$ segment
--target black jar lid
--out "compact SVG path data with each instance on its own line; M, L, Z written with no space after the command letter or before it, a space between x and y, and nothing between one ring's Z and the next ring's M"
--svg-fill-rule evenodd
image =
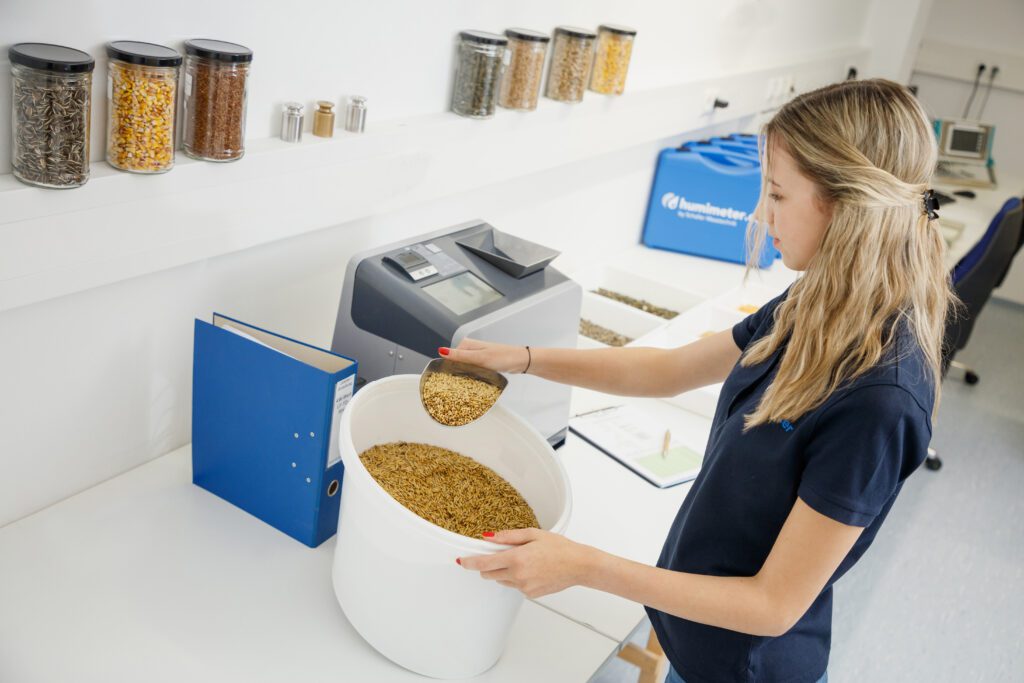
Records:
M555 28L555 33L562 33L574 37L592 39L596 37L596 33L582 28L566 26L559 26Z
M550 35L529 29L517 28L510 28L505 31L505 35L510 38L527 41L542 42L550 42Z
M166 46L145 42L123 40L109 42L106 47L107 57L132 64L157 67L171 67L180 65L183 57L175 50Z
M253 58L253 51L244 46L224 41L209 39L193 39L185 42L186 54L223 62L238 63L251 62Z
M460 39L480 44L501 45L507 45L507 39L503 36L485 31L473 30L466 30L459 33Z
M93 71L95 63L92 57L88 53L75 49L58 45L42 43L20 43L9 47L8 54L11 63L54 72L65 73L84 73Z
M635 36L637 32L635 29L617 24L600 24L597 30L603 30L622 35Z

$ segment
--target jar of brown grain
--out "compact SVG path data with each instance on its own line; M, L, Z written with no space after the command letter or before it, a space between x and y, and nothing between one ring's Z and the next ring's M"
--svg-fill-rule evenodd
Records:
M527 29L513 28L505 30L505 35L508 39L509 62L501 82L499 105L505 108L528 111L536 109L547 51L550 38L547 34Z
M183 149L187 155L198 159L223 162L240 159L244 154L244 134L246 114L248 77L253 54L249 48L224 41L204 39L187 40L184 80L184 124Z

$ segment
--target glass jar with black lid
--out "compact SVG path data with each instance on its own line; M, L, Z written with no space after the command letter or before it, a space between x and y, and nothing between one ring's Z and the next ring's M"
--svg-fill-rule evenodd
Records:
M628 27L611 24L603 24L598 27L598 35L589 88L595 92L612 95L619 95L623 93L632 50L637 30Z
M21 182L49 188L73 188L85 184L89 177L91 90L94 60L88 53L68 47L42 43L19 43L8 49L12 78L12 172Z
M545 95L549 98L564 102L574 103L582 100L590 75L590 71L593 59L593 44L597 33L581 28L560 26L555 29L552 47L552 54Z
M488 118L493 116L498 98L500 82L504 68L507 63L507 50L508 40L504 36L482 31L468 30L460 32L458 46L458 63L453 91L452 111L457 114L472 118Z
M550 36L544 33L522 28L510 28L505 31L505 35L508 39L508 50L509 54L508 65L502 78L499 105L505 108L527 111L536 109L543 76L543 72Z
M107 98L108 112L107 143L106 154L108 163L121 170L140 173L161 173L170 170L174 164L176 101L179 68L183 57L171 47L136 41L115 41L107 44L107 54L109 58Z
M184 77L184 122L183 149L188 156L209 161L234 161L244 156L244 136L246 116L248 79L253 53L248 47L224 41L205 39L186 40L186 53Z

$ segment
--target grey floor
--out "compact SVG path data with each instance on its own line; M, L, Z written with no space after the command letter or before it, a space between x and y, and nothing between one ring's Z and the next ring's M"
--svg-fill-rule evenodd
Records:
M954 370L943 384L943 401L934 430L933 445L940 453L944 466L937 473L922 468L911 476L869 552L836 586L832 653L828 676L831 683L889 682L1024 681L1024 307L993 300L981 314L968 346L956 359L976 369L982 381L969 387ZM621 660L612 659L592 679L592 683L635 683L638 670ZM647 633L643 627L634 635L637 641Z

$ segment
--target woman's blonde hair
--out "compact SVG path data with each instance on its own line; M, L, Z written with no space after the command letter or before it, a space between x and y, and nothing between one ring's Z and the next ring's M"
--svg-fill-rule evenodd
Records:
M741 362L745 367L765 361L785 344L777 373L756 409L745 417L745 427L798 418L821 404L838 388L877 365L896 336L897 326L906 325L924 353L935 389L935 408L939 405L942 341L947 311L954 299L945 260L945 245L937 224L926 215L923 200L936 164L936 142L927 116L913 95L898 83L880 79L842 82L800 95L781 108L762 129L762 194L755 216L763 216L773 149L783 148L818 189L818 199L832 212L819 249L774 315L773 331L749 346ZM751 256L762 252L767 225L755 220L749 225Z

